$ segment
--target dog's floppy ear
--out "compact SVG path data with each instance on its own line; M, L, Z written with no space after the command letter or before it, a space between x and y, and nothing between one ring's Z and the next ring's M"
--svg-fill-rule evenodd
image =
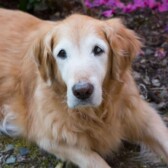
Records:
M126 28L123 24L120 19L111 19L107 21L106 20L105 29L105 34L111 50L111 62L112 60L111 67L111 72L112 78L116 79L117 80L122 81L122 77L127 70L130 69L133 58L135 57L140 50L141 44L138 37L133 31Z
M50 84L56 79L56 62L54 58L52 53L54 44L54 40L51 34L43 34L45 35L41 35L40 38L37 38L33 46L33 54L35 58L35 60L42 78L44 78L42 79Z

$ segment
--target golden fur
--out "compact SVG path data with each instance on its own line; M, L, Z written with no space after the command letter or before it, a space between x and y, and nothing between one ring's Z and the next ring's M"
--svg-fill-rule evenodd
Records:
M9 124L16 127L14 134L24 137L35 142L41 147L50 152L63 159L72 161L83 168L107 168L109 167L103 159L113 151L117 150L120 145L122 140L127 140L133 142L143 143L151 148L152 150L161 155L168 161L168 131L166 127L159 116L140 96L131 73L131 62L140 49L141 45L135 33L127 28L117 19L113 19L106 21L100 21L86 16L78 15L73 15L62 21L56 22L43 21L27 14L17 11L13 11L0 9L0 107L0 124L3 125L4 121ZM69 36L78 43L78 37L75 36L77 29L81 36L87 36L88 25L96 31L108 45L110 49L109 58L106 76L103 83L103 101L99 107L86 107L74 109L69 109L66 103L66 86L63 81L57 67L56 62L52 54L53 49L57 44L57 34L64 35L64 31L69 30L72 26L74 28ZM46 84L50 80L50 85Z

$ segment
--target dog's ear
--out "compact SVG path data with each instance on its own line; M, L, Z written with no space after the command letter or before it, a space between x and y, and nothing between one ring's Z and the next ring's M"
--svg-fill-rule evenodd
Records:
M36 63L42 78L43 78L44 81L48 82L48 84L52 84L52 83L56 78L56 61L53 56L54 39L51 34L43 34L45 35L41 35L40 38L37 38L33 46L33 54L35 58Z
M139 41L139 37L131 30L127 29L123 24L120 19L111 19L107 21L105 21L105 34L110 47L111 53L110 51L111 67L111 72L112 78L117 80L122 81L122 77L126 71L130 69L132 61L137 54L140 50L141 46L141 42Z

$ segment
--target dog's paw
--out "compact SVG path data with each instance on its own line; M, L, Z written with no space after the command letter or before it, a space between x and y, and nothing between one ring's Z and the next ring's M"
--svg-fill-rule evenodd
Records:
M2 113L3 117L0 122L0 132L7 135L12 137L19 136L21 133L21 128L20 128L16 125L14 123L15 119L16 121L17 116L13 114L10 108L10 107L5 105L1 110L1 115Z

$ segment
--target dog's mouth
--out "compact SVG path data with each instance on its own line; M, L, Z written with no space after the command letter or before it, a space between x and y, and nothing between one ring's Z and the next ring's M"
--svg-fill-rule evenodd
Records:
M92 98L89 98L85 100L76 99L74 104L73 107L70 108L82 108L91 107L95 107L94 103L92 102Z

